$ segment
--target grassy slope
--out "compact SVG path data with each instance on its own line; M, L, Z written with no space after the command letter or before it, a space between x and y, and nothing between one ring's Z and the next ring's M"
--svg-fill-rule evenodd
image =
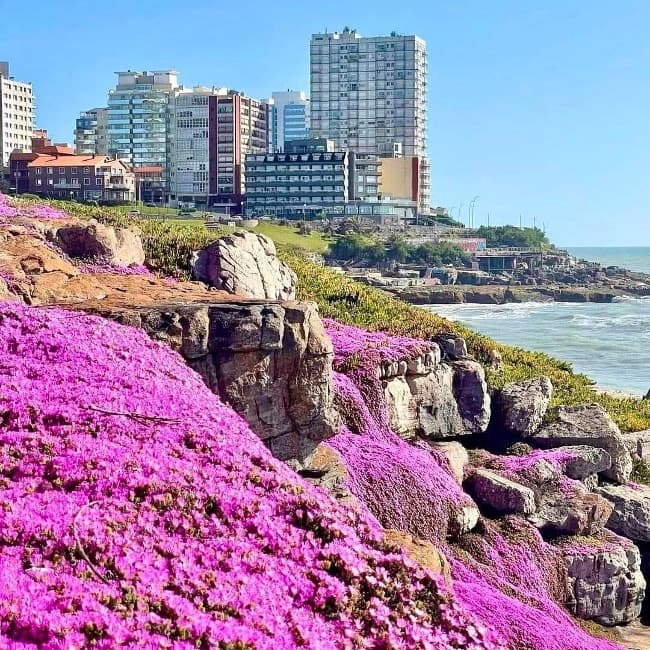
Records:
M292 229L263 221L257 229L274 239L284 258L295 270L299 279L299 298L317 301L323 315L335 318L342 322L427 339L445 331L459 334L466 338L471 354L487 363L490 349L497 349L503 357L503 370L487 369L489 385L497 389L507 382L545 375L550 377L555 387L554 404L577 404L597 402L603 405L623 430L636 430L650 428L650 400L624 399L595 393L588 377L572 372L570 364L539 353L497 343L485 336L439 317L425 310L400 301L380 290L365 286L304 259L299 251L324 252L329 241L316 232L306 237ZM78 216L94 216L114 225L138 227L141 231L148 259L156 270L166 275L180 275L188 268L192 253L228 231L209 231L198 221L132 219L118 210L92 208L78 204L52 202L58 207Z

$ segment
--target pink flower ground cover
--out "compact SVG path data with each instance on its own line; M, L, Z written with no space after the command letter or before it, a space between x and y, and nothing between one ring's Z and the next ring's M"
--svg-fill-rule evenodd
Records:
M106 274L130 276L134 275L143 276L153 276L150 270L144 265L140 265L122 266L113 264L106 262L101 263L84 263L79 265L79 269L81 273L90 274Z
M348 487L383 526L397 528L434 542L451 559L454 597L512 650L614 650L620 647L608 641L594 639L578 628L561 606L564 584L559 555L530 524L522 520L509 520L500 526L482 521L475 532L461 536L458 543L447 543L447 535L453 532L454 513L458 514L468 498L452 478L445 458L431 451L425 444L415 445L402 441L387 425L383 389L375 371L380 362L412 359L430 349L426 342L361 330L327 321L326 326L335 347L335 391L337 406L345 422L338 434L328 442L341 454L349 474ZM558 468L567 460L566 452L542 452L523 457L501 457L498 465L514 474L528 469L543 459Z
M242 419L215 397L175 353L135 330L100 318L67 311L0 302L0 647L9 649L118 648L196 648L228 650L381 648L402 649L486 649L503 647L440 589L436 576L413 565L403 554L388 551L373 520L340 504L325 493L301 481L287 466L273 459Z
M13 202L5 195L0 192L0 221L5 221L15 217L32 217L42 219L67 219L71 217L63 211L43 204L25 204L21 202Z

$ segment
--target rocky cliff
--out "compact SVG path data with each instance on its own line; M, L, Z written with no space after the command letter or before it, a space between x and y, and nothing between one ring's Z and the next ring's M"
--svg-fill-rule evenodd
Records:
M491 396L481 365L469 357L461 340L426 341L371 332L320 318L314 304L268 299L289 297L296 277L280 266L271 244L237 237L196 257L209 285L158 279L140 265L137 233L121 233L44 208L0 202L0 351L0 455L6 535L0 537L3 607L0 637L23 647L53 647L62 637L81 647L141 643L164 647L276 648L311 647L478 648L608 650L619 646L590 636L575 625L571 615L610 626L637 620L646 590L637 543L647 541L646 488L629 484L632 445L598 406L549 411L552 387L547 379L511 385ZM260 245L269 259L251 262L251 247ZM243 281L235 290L240 242ZM241 295L248 286L271 293ZM275 276L255 277L256 269Z

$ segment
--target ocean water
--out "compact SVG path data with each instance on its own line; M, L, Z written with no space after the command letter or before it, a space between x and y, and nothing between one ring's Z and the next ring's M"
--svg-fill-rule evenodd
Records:
M603 387L643 395L650 389L650 298L619 299L611 304L585 303L529 303L498 305L431 305L426 308L445 317L460 322L501 342L546 353L572 363L575 371L585 373ZM650 248L576 248L568 250L582 258L650 273Z
M636 271L650 274L650 247L568 247L565 249L579 258L598 262L606 266L618 266Z

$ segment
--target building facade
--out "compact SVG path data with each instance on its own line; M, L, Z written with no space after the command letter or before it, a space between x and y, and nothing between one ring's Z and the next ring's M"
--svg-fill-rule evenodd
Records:
M172 70L135 72L130 70L125 72L117 72L118 80L115 88L109 91L107 113L108 155L118 155L134 167L162 166L167 180L168 165L169 127L169 108L170 100L178 87L177 73Z
M189 202L199 205L207 205L209 201L209 179L210 167L209 144L209 97L216 95L227 95L228 89L196 87L191 89L182 88L176 91L170 101L169 156L169 199L174 204Z
M106 108L95 108L81 112L79 117L76 121L74 134L75 150L77 154L108 154L108 139L107 135L108 111Z
M404 36L393 33L389 36L363 37L354 30L346 29L342 32L313 34L310 46L311 130L312 137L325 137L335 140L337 150L351 150L361 154L373 154L379 156L395 156L397 151L406 156L419 158L420 188L419 204L421 210L429 210L430 172L427 154L427 117L426 100L427 78L427 55L425 42L417 36Z
M289 91L283 92L273 92L270 104L270 131L271 135L270 152L272 153L285 151L285 143L291 140L308 139L310 134L310 104L304 91Z
M229 90L224 94L214 94L208 97L208 150L209 205L237 215L242 212L246 185L244 162L248 154L267 154L269 139L269 104L256 100L236 91Z
M12 153L9 160L11 178L15 179L16 190L50 198L88 201L121 202L135 200L135 176L130 167L123 161L110 158L104 155L78 155L70 148L53 145L44 147L37 153Z
M246 199L246 214L271 214L279 216L310 218L322 210L331 213L342 213L350 198L350 167L354 154L338 151L322 151L322 144L314 146L311 150L305 145L300 148L301 153L251 154L246 157L247 194Z
M31 147L31 139L34 132L34 97L31 83L17 81L9 74L9 63L0 61L0 168L8 166L10 154L14 151L29 152Z

